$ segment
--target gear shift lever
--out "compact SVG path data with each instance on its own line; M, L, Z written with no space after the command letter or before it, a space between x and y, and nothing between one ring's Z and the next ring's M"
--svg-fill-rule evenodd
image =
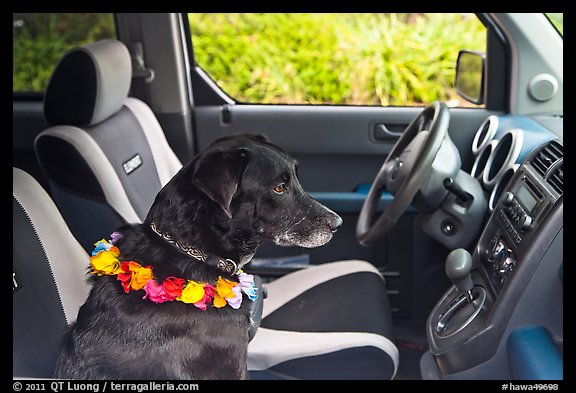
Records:
M473 282L471 278L470 272L472 268L472 258L470 254L466 249L459 248L450 252L446 260L445 270L448 277L458 290L465 293L468 301L470 303L474 300L472 294Z

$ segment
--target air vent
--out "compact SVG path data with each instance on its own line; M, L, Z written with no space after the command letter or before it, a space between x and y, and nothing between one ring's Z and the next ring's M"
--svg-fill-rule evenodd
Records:
M555 141L553 141L542 149L540 151L535 157L532 161L532 165L539 174L544 177L549 168L559 159L563 157L563 149L562 145Z
M496 115L491 115L483 122L477 131L474 137L472 144L472 150L474 155L478 155L485 147L489 143L493 140L495 134L498 128L499 119Z
M552 187L555 190L560 194L564 193L563 192L563 163L562 163L555 169L553 171L548 179L548 182Z

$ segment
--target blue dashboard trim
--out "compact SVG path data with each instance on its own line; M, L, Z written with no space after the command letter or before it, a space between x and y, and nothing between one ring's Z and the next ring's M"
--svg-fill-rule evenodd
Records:
M501 115L497 117L499 118L498 127L493 138L495 140L499 140L504 134L513 129L521 129L524 135L524 139L522 147L518 157L515 163L521 164L529 154L549 141L557 139L556 135L529 117L524 115Z
M319 202L338 213L359 213L364 203L368 192L364 185L358 187L356 192L309 192L310 196ZM376 210L378 212L382 212L387 205L391 203L394 197L389 192L384 192L381 197ZM418 211L410 205L405 213L415 213Z
M526 326L514 330L510 335L507 341L507 348L510 364L515 378L525 380L559 380L563 379L563 362L562 355L552 339L548 331L542 326Z

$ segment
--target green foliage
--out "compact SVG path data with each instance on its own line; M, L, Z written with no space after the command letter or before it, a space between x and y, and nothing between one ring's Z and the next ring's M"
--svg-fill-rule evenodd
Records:
M453 87L455 62L459 49L485 50L485 28L473 15L455 14L189 14L196 61L229 95L242 102L261 103L338 104L363 105L402 105L425 104L437 99L445 100L458 99ZM53 68L64 52L70 47L116 36L112 14L13 14L13 91L44 91Z
M402 105L425 104L437 99L445 100L458 99L453 87L456 57L459 49L485 50L486 30L474 15L454 14L189 14L195 57L198 63L229 95L242 102L263 103L291 103L377 105Z
M115 37L115 30L113 14L63 14L47 14L13 13L13 91L26 92L40 92L44 90L49 80L52 70L64 52L74 46L81 45L102 39Z

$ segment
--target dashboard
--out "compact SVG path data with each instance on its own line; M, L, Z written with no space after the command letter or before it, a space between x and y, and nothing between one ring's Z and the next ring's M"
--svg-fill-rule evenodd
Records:
M489 116L474 136L472 150L476 157L470 174L480 182L489 200L487 221L476 245L472 250L472 268L470 274L473 286L468 295L452 286L442 297L431 312L427 322L427 335L430 351L422 357L421 372L424 379L510 379L531 374L525 370L527 364L546 362L546 357L539 355L533 363L524 358L536 352L533 348L546 348L546 353L561 360L563 349L562 265L563 261L563 159L562 118L551 116L532 117L522 116ZM537 345L524 336L527 329L541 329Z
M481 124L474 137L471 149L475 156L475 160L471 170L471 175L478 179L488 194L488 210L493 211L512 176L530 153L547 142L558 138L557 134L533 118L525 116L513 115L491 115Z

